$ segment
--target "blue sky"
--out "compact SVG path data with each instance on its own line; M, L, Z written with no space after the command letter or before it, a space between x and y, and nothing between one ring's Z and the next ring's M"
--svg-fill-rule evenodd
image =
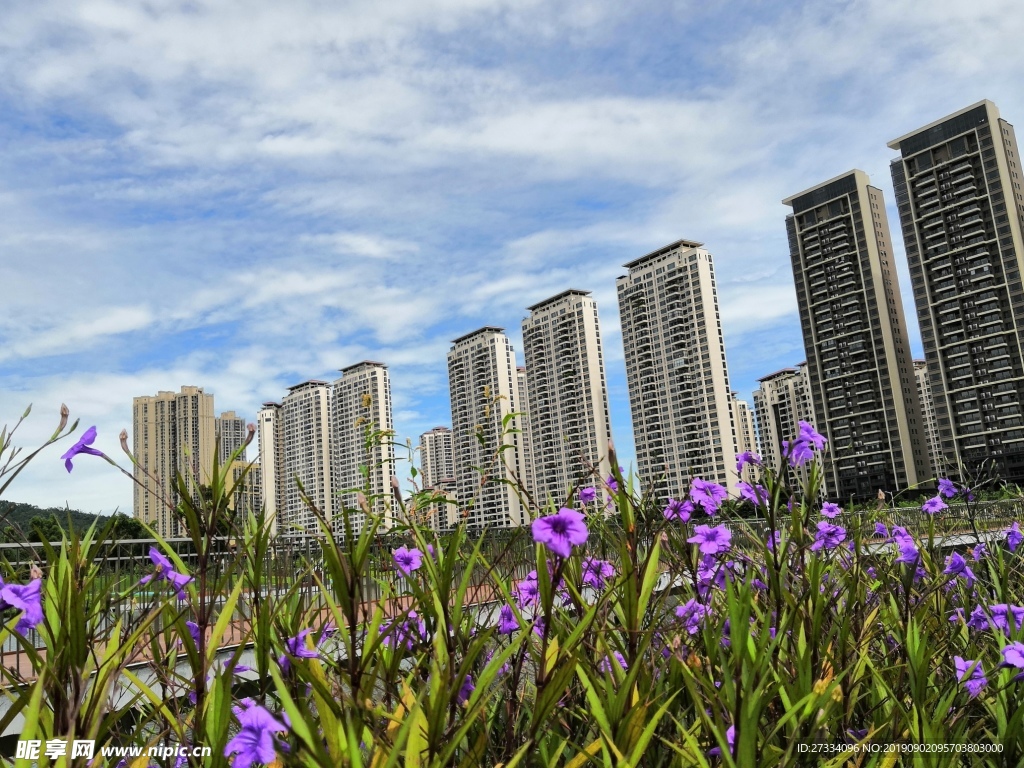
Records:
M613 435L623 457L633 453L614 281L625 262L678 238L701 240L715 256L731 382L748 400L758 377L803 358L780 199L858 166L886 193L898 250L886 141L983 98L993 99L1007 120L1024 125L1024 15L1012 0L911 2L753 3L437 0L375 2L38 2L7 7L0 37L0 423L13 422L30 401L35 409L17 441L30 446L52 428L61 401L101 435L97 445L115 455L119 429L131 426L131 396L197 383L215 394L217 408L254 416L256 408L305 378L334 378L337 369L369 357L390 364L398 436L414 438L434 425L450 423L445 358L450 339L488 323L506 327L518 352L525 307L569 287L592 290L599 304L608 367ZM103 463L84 458L68 477L55 449L44 455L7 491L10 499L107 512L131 508L131 485ZM899 258L908 317L914 317L903 258Z

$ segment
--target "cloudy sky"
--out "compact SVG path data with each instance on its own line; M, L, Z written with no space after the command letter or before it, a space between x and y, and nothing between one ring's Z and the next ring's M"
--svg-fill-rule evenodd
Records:
M0 30L0 424L13 422L30 402L35 408L15 442L31 446L53 427L61 401L101 435L96 445L116 455L118 431L131 427L131 397L195 383L215 393L215 406L254 416L257 406L307 378L335 378L337 369L368 357L390 364L398 435L409 437L450 420L445 357L451 339L485 324L506 326L518 351L524 307L568 287L592 290L599 304L608 368L614 438L624 456L633 451L614 283L625 262L679 238L702 240L715 256L731 381L748 399L758 377L804 359L785 238L783 197L858 166L892 199L886 141L983 98L994 100L1009 121L1024 125L1024 17L1016 0L748 3L477 0L124 2L39 0L6 6ZM68 477L54 447L44 454L6 493L9 499L102 512L131 509L131 484L105 464L85 457Z

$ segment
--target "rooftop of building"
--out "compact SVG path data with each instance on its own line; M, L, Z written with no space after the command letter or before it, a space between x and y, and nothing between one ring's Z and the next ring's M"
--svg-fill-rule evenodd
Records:
M795 212L799 212L810 207L814 207L834 198L843 196L855 190L858 182L862 180L866 187L871 183L868 176L863 170L853 169L830 179L783 199L782 203L793 207ZM850 177L853 177L851 185Z
M934 121L907 133L887 143L887 147L894 150L899 150L901 143L910 138L939 126L946 122L966 114L980 107L984 106L989 108L996 118L999 116L999 111L995 104L988 99L984 99Z
M314 387L327 386L328 382L321 380L312 380L308 380L286 388L291 392L312 386Z
M576 289L568 289L560 293L526 308L531 312L570 296L578 296L583 297L590 296L593 292Z
M452 344L457 344L469 339L477 335L485 333L503 333L505 329L503 327L491 326L485 326L452 340Z
M798 372L797 367L788 367L776 371L758 379L759 382L764 382L785 374L794 374Z
M382 362L367 360L365 360L340 369L340 373L345 373L359 368L368 366L373 367L380 367L385 368L388 366Z
M684 239L680 239L623 265L628 269L633 269L641 265L647 261L667 254L680 248L690 249L703 247L704 243Z

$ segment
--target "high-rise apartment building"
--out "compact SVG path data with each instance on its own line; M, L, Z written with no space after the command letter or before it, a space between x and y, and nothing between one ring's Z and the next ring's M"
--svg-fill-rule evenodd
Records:
M519 404L528 414L537 502L543 506L553 500L557 507L565 505L571 488L583 485L605 489L599 479L610 475L608 451L610 428L606 381L596 303L588 291L568 290L529 307L530 314L522 323L528 398L527 404Z
M521 431L519 438L520 477L527 495L527 499L531 499L536 504L540 504L537 495L536 471L532 442L529 411L528 378L526 366L518 366L516 375L517 387L517 406L521 415L517 417L518 424Z
M285 476L283 463L284 455L281 432L283 424L281 416L281 404L274 402L265 402L258 413L257 420L261 495L262 507L267 518L273 520L273 530L278 531L278 516L284 507L283 492L290 480Z
M782 443L793 439L799 433L799 421L815 423L806 361L796 366L782 369L759 379L759 389L752 394L762 459L765 465L776 470L784 466Z
M681 497L693 475L731 487L735 478L736 444L724 344L711 254L696 242L680 240L626 264L628 274L617 279L618 296L638 469L645 488L653 488L656 498Z
M513 480L521 476L520 435L503 433L503 418L519 411L514 350L502 328L488 326L454 340L448 355L448 365L456 472L458 509L466 511L468 525L477 528L488 526L521 526L525 520L517 489L501 480Z
M357 492L364 492L372 513L384 518L383 527L388 528L394 523L391 478L395 473L394 435L390 383L387 366L380 362L364 361L341 370L342 376L334 382L331 397L332 488L334 492L335 530L338 535L344 534L341 513L342 505L349 510L353 535L357 535L367 520L357 501Z
M937 478L946 476L947 468L943 457L937 424L934 399L932 395L926 360L914 359L915 375L921 406L932 477Z
M245 444L247 437L247 427L245 419L236 415L235 411L226 411L215 419L215 433L218 446L218 461L221 466L228 464L233 453ZM244 451L239 458L244 460L246 456Z
M455 499L457 487L455 477L455 457L452 431L447 427L439 426L420 435L421 488L434 490L435 494L450 499L451 503L438 503L431 505L428 511L430 525L436 529L441 530L452 527L458 522L457 517L458 509Z
M175 478L179 473L185 479L194 499L199 499L199 485L210 484L215 450L215 424L213 395L205 393L201 387L183 386L179 392L161 391L156 396L133 397L133 451L136 461L133 505L135 517L153 527L162 537L173 538L186 534L172 508L180 501Z
M1001 118L994 103L982 101L889 142L889 147L901 153L891 166L935 410L942 455L947 463L962 464L970 471L992 458L1004 480L1024 484L1024 349L1024 292L1020 276L1024 267L1024 172L1012 125Z
M280 423L277 433L280 439L274 449L282 454L279 459L280 473L277 477L276 488L279 502L277 517L279 534L287 536L302 536L319 535L321 531L315 515L302 498L302 491L328 520L332 519L333 503L330 440L330 387L326 381L311 380L290 387L277 413ZM303 486L301 491L296 480Z
M237 459L229 464L228 482L236 488L229 500L229 508L241 515L247 515L250 511L257 515L263 507L262 486L262 475L259 462L249 462L243 459Z
M786 220L814 410L820 422L814 426L830 440L824 472L829 495L839 499L874 499L879 491L895 492L929 477L924 429L882 192L870 186L867 174L856 169L783 200L794 209Z
M732 410L733 422L735 427L736 449L738 454L748 452L756 454L760 453L755 431L753 415L749 404L744 400L739 399L737 392L733 391L730 395L730 406ZM753 465L746 465L739 479L749 482L754 480L754 469Z

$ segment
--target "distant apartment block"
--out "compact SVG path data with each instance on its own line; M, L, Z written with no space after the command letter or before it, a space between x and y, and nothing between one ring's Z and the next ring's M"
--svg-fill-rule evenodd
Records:
M524 408L528 415L537 503L545 505L552 499L557 506L565 506L571 487L596 486L604 495L604 485L598 481L611 473L608 458L610 426L605 372L596 304L588 291L568 290L528 308L531 313L522 324L528 398Z
M366 494L371 513L384 517L383 528L393 526L391 478L395 473L394 433L390 381L387 366L380 362L364 361L341 370L342 376L334 382L331 397L331 434L333 503L335 510L335 531L338 536L344 533L341 515L342 505L351 511L350 518L353 535L357 535L367 521L357 502L357 492ZM372 439L371 432L387 432L385 436Z
M439 426L420 435L421 488L434 490L436 494L450 499L451 503L438 503L431 505L427 512L430 526L441 531L453 527L458 523L458 508L455 498L457 487L455 477L455 460L453 434L449 427Z
M262 487L262 476L259 463L238 459L229 464L228 482L236 488L229 501L229 508L236 512L240 517L252 513L258 515L263 506Z
M244 445L247 437L247 427L245 419L236 415L234 411L226 411L215 419L215 431L218 447L218 461L221 466L228 464L233 453ZM244 451L239 458L246 459Z
M807 364L803 362L796 366L782 369L759 379L759 389L753 393L754 410L760 442L762 460L767 467L777 470L784 465L783 441L790 441L798 433L800 420L815 424Z
M915 375L924 422L929 461L933 478L946 477L947 469L943 458L937 423L934 398L932 396L930 380L926 360L914 360Z
M816 426L829 440L825 474L829 496L840 499L874 499L879 490L891 492L913 485L929 476L926 441L882 192L870 185L866 174L856 169L783 200L794 209L786 221L814 410L820 421Z
M179 392L162 391L154 396L133 397L133 451L136 461L133 506L134 516L154 528L163 537L174 538L186 534L173 510L180 500L175 479L179 473L184 478L194 499L199 499L199 485L210 484L215 448L215 424L213 395L205 393L201 387L183 386Z
M520 431L519 442L519 451L521 479L527 494L527 498L539 503L537 495L536 469L535 465L529 411L528 379L527 370L524 366L519 366L516 373L517 391L517 407L521 415L517 418Z
M760 453L755 431L753 415L749 403L738 398L738 393L734 391L730 393L730 406L732 410L733 420L735 427L736 449L738 454L748 452L755 454ZM754 481L754 469L752 465L747 465L739 479L749 482Z
M712 256L700 243L680 240L626 264L628 274L617 279L618 296L637 461L641 480L658 498L681 497L693 475L733 487L737 446Z
M466 511L468 524L473 528L519 526L524 523L524 513L516 489L511 485L499 481L522 477L519 434L503 435L503 419L518 411L517 367L511 343L501 328L488 326L454 340L448 355L448 364L456 474L456 497L459 509ZM514 419L510 425L518 426Z
M283 492L288 483L288 479L285 475L283 462L284 456L282 433L281 404L274 402L263 403L257 417L257 441L260 459L259 463L260 473L261 498L265 516L273 521L273 530L277 531L279 523L278 514L284 507Z
M1024 292L1020 278L1024 267L1024 197L1021 160L1012 125L1000 118L997 107L990 101L982 101L893 140L887 146L901 153L891 167L935 411L941 452L946 462L965 465L968 471L993 458L1004 480L1024 484L1024 349Z
M290 387L277 414L280 420L279 442L275 448L281 453L280 462L281 474L277 477L276 488L280 504L277 510L278 534L288 536L319 535L320 528L315 515L301 496L303 492L327 519L331 520L333 504L330 439L330 387L326 381L312 380ZM296 481L303 487L301 491Z

